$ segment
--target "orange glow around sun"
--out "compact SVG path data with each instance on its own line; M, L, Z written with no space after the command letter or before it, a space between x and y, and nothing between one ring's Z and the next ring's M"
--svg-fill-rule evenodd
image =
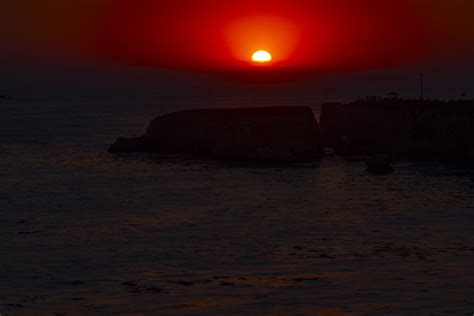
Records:
M112 1L86 0L94 2L104 2L90 27L84 30L84 41L76 49L83 49L85 57L100 61L163 68L194 69L206 71L249 70L264 73L273 73L280 70L316 70L363 69L415 62L428 55L438 33L430 31L432 22L421 18L414 0L381 1L377 0L229 0L225 1L207 0L116 0ZM83 26L79 23L71 34L82 33ZM56 43L56 36L48 42ZM256 53L263 50L269 54ZM69 44L63 48L70 50Z
M234 58L242 63L265 64L279 65L287 61L294 53L298 45L300 32L295 25L288 20L277 16L263 16L255 15L240 18L230 22L226 30L226 41Z

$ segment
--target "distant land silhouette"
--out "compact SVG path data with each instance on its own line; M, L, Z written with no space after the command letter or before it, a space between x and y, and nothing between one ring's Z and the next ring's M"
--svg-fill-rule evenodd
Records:
M344 155L369 155L382 153L401 158L444 159L471 159L474 155L474 100L459 100L447 101L391 98L381 99L375 97L356 101L347 104L335 103L323 105L320 119L324 146L335 148L337 154Z
M173 113L154 119L144 136L132 139L120 138L108 150L113 153L134 152L169 153L187 154L192 156L213 158L230 161L247 161L263 163L289 163L314 160L321 157L321 147L334 148L336 154L350 156L372 156L381 154L395 159L406 158L441 160L466 160L474 157L474 100L466 100L450 101L401 99L393 92L393 97L385 98L372 97L355 101L347 104L337 103L323 104L319 125L310 107L279 107L194 110ZM368 161L369 170L382 173L391 173L390 159L379 158Z

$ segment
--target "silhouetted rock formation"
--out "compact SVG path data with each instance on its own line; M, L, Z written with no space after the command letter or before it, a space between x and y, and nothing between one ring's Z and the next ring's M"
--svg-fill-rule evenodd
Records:
M403 157L437 159L468 159L474 150L474 101L460 101L444 102L425 100L383 99L379 100L361 100L346 104L326 104L322 106L321 121L321 129L324 145L328 147L334 147L337 154L346 155L371 155L381 153Z
M367 162L367 172L374 174L381 175L390 174L394 172L394 168L392 166L390 159L390 157L382 155L377 155L370 158Z
M152 121L145 135L141 137L130 139L120 138L110 147L109 151L115 153L137 152L160 153L177 153L188 154L199 157L207 157L221 160L263 163L285 163L311 161L322 156L319 126L310 107L269 107L260 108L220 109L192 110L173 113L159 117Z

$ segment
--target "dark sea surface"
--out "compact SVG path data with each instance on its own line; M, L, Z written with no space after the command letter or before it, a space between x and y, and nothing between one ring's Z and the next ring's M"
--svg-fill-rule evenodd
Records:
M365 173L365 164L359 160L329 156L318 162L282 168L261 168L142 154L116 155L107 153L108 146L119 136L141 135L152 118L176 110L192 108L282 105L309 105L318 113L320 104L326 101L351 99L355 95L348 92L338 99L331 88L313 89L310 85L285 87L222 84L182 83L179 78L171 82L145 85L98 85L72 93L62 89L56 94L39 89L12 100L0 100L0 315L383 315L472 315L474 311L474 171L464 166L412 161L397 162L394 175L374 176Z

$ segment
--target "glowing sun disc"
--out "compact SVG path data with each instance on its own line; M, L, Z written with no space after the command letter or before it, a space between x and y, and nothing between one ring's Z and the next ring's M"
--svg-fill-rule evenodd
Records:
M252 61L258 63L267 63L271 61L272 61L272 55L268 52L264 50L262 50L255 52L252 56Z

